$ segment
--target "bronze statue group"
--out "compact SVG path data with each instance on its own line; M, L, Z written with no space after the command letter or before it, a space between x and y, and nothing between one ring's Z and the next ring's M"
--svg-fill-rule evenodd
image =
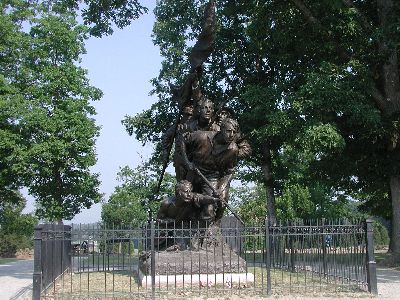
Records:
M156 218L161 222L205 221L217 224L221 219L228 204L229 188L235 168L239 160L251 154L251 149L248 143L241 134L238 122L233 117L233 111L227 107L222 107L216 111L213 102L202 95L195 75L191 82L191 95L190 100L180 104L182 115L178 124L168 129L162 138L162 144L165 160L169 155L169 150L175 140L173 160L177 182L175 189L175 196L169 197L163 200Z
M158 194L169 159L171 149L174 148L173 159L177 182L175 189L175 195L164 199L161 203L157 216L158 223L165 225L167 232L163 237L161 233L156 242L159 246L163 243L170 249L186 249L190 244L197 243L201 246L206 239L206 244L212 243L224 245L221 234L217 234L226 207L243 225L243 222L229 204L229 189L237 162L250 155L251 149L248 143L242 135L237 121L232 110L223 104L216 110L213 102L202 94L199 82L203 69L203 65L213 50L215 39L215 1L210 0L204 10L203 26L196 43L192 48L188 58L191 68L184 84L180 87L172 90L173 98L179 105L179 116L174 125L167 129L162 138L162 144L164 164L155 194ZM198 227L208 228L196 238L185 237L186 233L180 236L169 229L181 224L182 228L190 229L192 224ZM168 237L171 237L174 244L169 248Z

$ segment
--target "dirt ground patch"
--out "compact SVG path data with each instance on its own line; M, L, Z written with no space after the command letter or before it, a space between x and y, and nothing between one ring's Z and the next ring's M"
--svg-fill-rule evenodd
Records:
M33 259L34 255L34 250L32 249L27 248L25 249L21 249L16 252L15 258L19 260L26 260Z

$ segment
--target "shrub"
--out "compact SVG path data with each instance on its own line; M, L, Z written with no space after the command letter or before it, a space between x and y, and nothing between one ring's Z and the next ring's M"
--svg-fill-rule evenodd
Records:
M16 252L20 249L31 248L33 247L33 241L27 237L22 235L14 234L5 234L0 232L0 241L1 239L0 248L0 257L15 257Z
M389 245L389 236L388 231L386 227L382 225L382 223L378 221L374 221L373 225L374 237L374 242L375 248L381 248L385 247Z

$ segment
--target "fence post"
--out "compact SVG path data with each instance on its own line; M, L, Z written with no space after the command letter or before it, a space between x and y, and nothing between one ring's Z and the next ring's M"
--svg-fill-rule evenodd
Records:
M32 299L35 300L39 300L41 295L42 281L42 266L41 262L42 252L41 254L42 246L42 229L43 229L42 225L39 225L35 227L34 236L34 265L33 280L33 284Z
M152 295L152 299L155 299L155 224L154 220L149 221L151 222L151 277Z
M322 228L322 242L323 266L323 272L325 277L329 278L328 270L327 265L326 244L325 227L325 218L322 218L322 224L321 222Z
M267 295L271 295L272 294L271 285L271 278L270 274L271 264L271 250L270 243L269 224L269 220L267 216L265 219L265 241L266 255L267 281L267 285L266 283L267 289Z
M64 225L63 234L63 241L64 257L65 265L63 269L63 272L68 269L72 272L72 226L68 225Z
M366 223L366 251L367 251L366 255L367 273L368 291L373 294L377 295L378 293L377 287L377 283L376 264L374 254L373 228L373 220L367 218Z
M291 231L295 226L293 223L293 221L289 221L288 234L289 232L289 239L290 257L290 269L292 273L294 273L296 272L295 261L295 256L294 241L294 236Z

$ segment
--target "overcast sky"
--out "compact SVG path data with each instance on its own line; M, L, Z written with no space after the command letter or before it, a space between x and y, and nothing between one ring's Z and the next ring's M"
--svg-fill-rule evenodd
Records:
M156 1L150 0L144 2L149 9L149 13L141 17L130 26L122 30L116 30L112 36L100 38L91 38L86 45L87 53L82 60L82 66L88 70L91 84L101 89L104 94L103 98L94 104L97 112L96 123L101 126L100 136L97 140L97 148L98 162L92 171L100 173L101 186L100 191L105 194L105 200L109 197L118 183L116 177L119 168L127 165L133 168L140 163L140 155L148 157L151 151L151 146L142 147L140 143L126 133L121 123L125 115L134 115L150 107L157 99L148 95L152 88L150 80L157 75L161 65L161 59L158 48L152 44L151 34L154 21L153 9ZM73 218L72 223L88 223L100 221L101 204L96 204L90 210L85 210ZM28 196L28 203L25 211L33 211L33 199Z

